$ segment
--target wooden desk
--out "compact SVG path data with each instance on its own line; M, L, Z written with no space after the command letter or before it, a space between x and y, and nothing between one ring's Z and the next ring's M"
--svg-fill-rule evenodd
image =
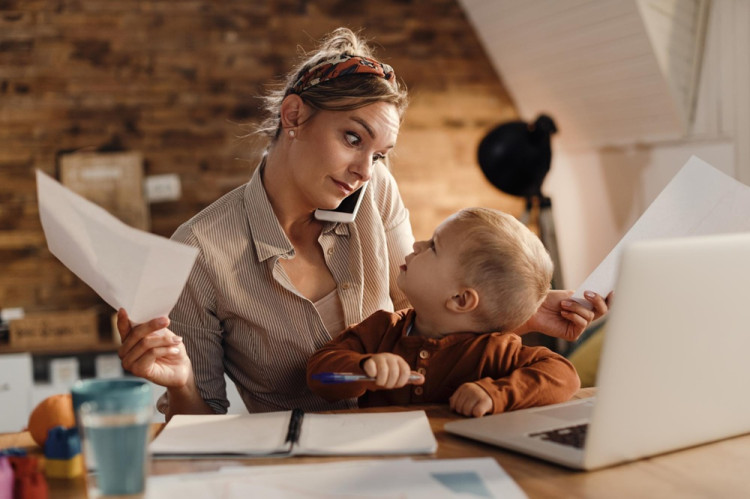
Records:
M441 459L492 456L507 471L531 498L562 497L602 498L625 497L747 497L750 491L750 435L743 436L593 472L577 472L518 454L449 434L443 431L444 423L460 418L445 406L424 406L438 442L438 450L435 456L414 456L418 459ZM202 471L214 471L224 466L237 465L297 464L308 462L320 462L359 458L313 457L294 457L283 459L157 460L151 462L151 474L156 475ZM48 480L51 492L50 497L61 498L85 498L83 477L75 480ZM0 435L0 449L11 446L27 448L33 455L41 453L27 432ZM589 396L591 392L583 389L578 396ZM372 412L383 412L395 408L378 408ZM155 425L157 431L162 425Z

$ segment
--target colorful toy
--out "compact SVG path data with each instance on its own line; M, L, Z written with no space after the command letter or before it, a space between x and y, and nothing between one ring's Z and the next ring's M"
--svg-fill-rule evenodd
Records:
M52 478L72 478L83 474L83 464L80 440L76 428L66 428L62 426L56 426L49 430L44 446L44 453L45 457L44 468L46 476Z
M48 487L45 479L39 468L39 463L36 457L30 456L18 457L20 456L11 456L7 458L13 470L14 475L13 494L14 499L48 499Z
M0 455L0 499L13 499L14 474L11 466L8 457L4 455Z

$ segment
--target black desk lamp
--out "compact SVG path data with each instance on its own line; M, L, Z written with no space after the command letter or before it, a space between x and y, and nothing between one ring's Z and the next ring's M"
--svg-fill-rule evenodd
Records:
M550 199L542 194L541 187L551 163L550 135L558 131L551 117L541 114L532 124L521 121L512 121L501 124L489 132L481 141L478 148L478 162L486 178L498 189L508 194L526 198L526 207L522 220L537 233L550 254L555 266L552 283L552 288L561 289L563 285Z

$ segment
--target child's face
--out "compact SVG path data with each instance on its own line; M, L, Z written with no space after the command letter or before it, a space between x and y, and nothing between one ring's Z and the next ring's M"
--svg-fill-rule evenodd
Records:
M438 227L429 241L418 241L414 243L413 252L405 257L405 264L401 266L401 271L397 279L398 286L405 293L413 307L421 314L427 314L441 312L446 301L457 292L460 282L459 278L460 246L463 231L460 224L451 216Z

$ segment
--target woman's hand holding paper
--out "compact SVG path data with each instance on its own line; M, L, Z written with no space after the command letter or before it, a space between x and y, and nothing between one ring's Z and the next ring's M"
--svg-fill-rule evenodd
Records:
M142 377L159 385L169 388L182 388L187 384L192 372L192 367L181 338L168 329L169 321L168 317L161 317L136 326L131 325L127 313L124 309L119 309L117 317L117 326L122 340L122 344L118 351L124 369L136 376Z
M519 335L535 331L541 331L548 335L570 341L575 341L592 322L607 313L612 294L608 295L606 299L597 293L587 292L583 295L592 307L589 308L571 299L573 290L551 290L546 299L539 308L536 314L516 331Z

